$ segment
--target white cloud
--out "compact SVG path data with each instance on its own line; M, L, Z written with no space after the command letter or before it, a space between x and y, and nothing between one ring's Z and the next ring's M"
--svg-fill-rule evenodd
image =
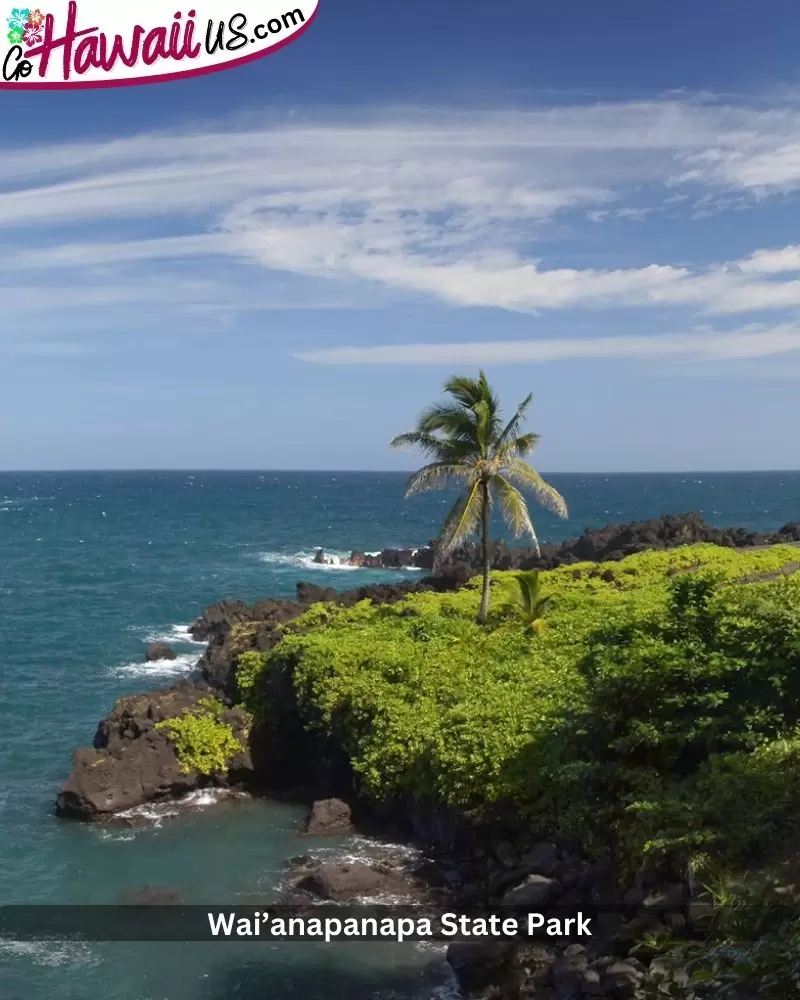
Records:
M791 245L777 250L759 250L754 252L750 256L739 261L738 265L740 270L746 273L775 274L787 272L800 272L800 246Z
M523 340L436 344L424 343L367 347L342 347L299 352L294 357L305 362L334 365L492 365L551 362L576 359L646 359L669 358L703 361L763 358L800 350L800 326L783 325L769 329L756 330L749 328L729 333L713 333L698 331L693 333L643 337L615 337Z
M221 309L270 308L269 298L248 291L215 270L215 257L231 271L244 263L301 280L345 285L352 304L378 286L393 294L423 295L460 307L482 306L521 311L574 308L678 307L712 315L795 309L800 305L800 282L779 277L800 269L800 248L758 250L739 261L686 265L648 254L645 235L661 211L707 213L800 186L800 107L790 102L771 108L674 98L490 113L385 111L370 118L263 124L233 130L216 127L42 146L0 154L0 232L6 232L4 281L17 289L22 272L35 288L39 276L60 274L35 300L34 310L51 310L55 324L64 305L106 308L146 301L184 310L192 295ZM570 240L587 217L601 225L632 226L637 260L626 266L554 266L541 250L554 251L553 233L568 234L555 248L560 260L569 259ZM194 292L180 266L193 268L198 283ZM306 301L326 302L318 292Z

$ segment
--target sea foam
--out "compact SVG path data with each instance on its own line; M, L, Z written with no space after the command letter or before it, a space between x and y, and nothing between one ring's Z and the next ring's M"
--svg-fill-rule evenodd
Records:
M248 797L246 793L226 788L206 788L196 790L178 799L172 799L154 803L146 803L115 814L112 818L112 823L133 824L142 828L160 828L164 822L187 812L201 811L228 799L239 799ZM129 827L125 834L121 834L117 827L97 827L102 839L132 839L133 833Z
M172 660L130 662L111 668L109 672L114 676L121 677L143 677L162 678L188 676L195 670L199 658L198 651L188 653L182 653Z
M266 551L258 555L260 561L273 565L290 567L313 571L351 571L355 570L368 571L377 569L382 570L409 572L420 571L418 567L371 567L353 566L348 563L351 553L325 549L321 546L317 546L310 550L302 550L291 555L283 553ZM315 562L315 555L319 548L323 548L326 563ZM370 552L364 554L377 557L381 552Z
M314 561L315 554L319 550L319 546L311 550L303 550L291 555L267 551L259 554L260 561L270 564L311 570L330 571L351 571L361 568L347 564L350 553L325 551L325 558L330 561L323 564Z
M100 963L99 957L93 955L88 946L83 942L50 940L46 941L25 941L0 939L0 957L12 959L25 959L37 965L50 967L95 965Z
M173 624L164 629L150 630L145 633L145 640L148 642L164 642L170 644L201 646L208 645L205 641L195 640L192 636L187 625L183 624Z

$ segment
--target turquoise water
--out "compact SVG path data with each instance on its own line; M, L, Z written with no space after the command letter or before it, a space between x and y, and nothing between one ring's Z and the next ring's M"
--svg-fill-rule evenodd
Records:
M332 554L424 543L435 533L449 501L438 494L403 500L403 475L369 473L0 473L0 870L0 902L122 902L143 885L166 887L185 901L229 904L272 892L290 856L307 852L310 844L297 837L298 810L280 804L236 800L210 805L207 796L176 816L151 814L145 826L94 828L57 821L51 807L75 746L90 744L97 722L120 694L168 683L190 668L203 648L188 641L185 627L206 605L226 596L250 599L266 595L292 595L297 580L310 579L342 588L404 575L312 566L309 559L320 545ZM426 998L450 989L436 954L390 946L209 944L0 945L0 1000L175 1000L363 998ZM542 539L555 542L588 527L694 509L714 523L771 530L800 517L800 473L551 476L570 504L572 519L564 524L542 512L536 519ZM173 664L143 664L144 643L163 636L182 654ZM351 853L362 848L356 841L322 847Z

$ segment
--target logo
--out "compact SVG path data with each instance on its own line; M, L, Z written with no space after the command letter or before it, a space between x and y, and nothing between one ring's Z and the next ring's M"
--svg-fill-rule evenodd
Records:
M12 8L7 16L5 38L0 32L0 89L53 89L121 86L158 82L223 70L265 56L297 38L310 25L320 0L259 0L239 0L235 14L226 0L188 0L192 5L185 10L178 9L175 0L137 0L137 4L109 3L102 0L48 0L48 8Z

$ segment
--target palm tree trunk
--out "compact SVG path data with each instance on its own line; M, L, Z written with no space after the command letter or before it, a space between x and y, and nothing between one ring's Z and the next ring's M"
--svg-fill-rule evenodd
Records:
M479 624L486 624L489 608L491 577L490 540L490 519L491 511L489 499L489 489L488 484L484 484L482 501L483 505L482 516L482 557L483 583L481 600L478 618Z

